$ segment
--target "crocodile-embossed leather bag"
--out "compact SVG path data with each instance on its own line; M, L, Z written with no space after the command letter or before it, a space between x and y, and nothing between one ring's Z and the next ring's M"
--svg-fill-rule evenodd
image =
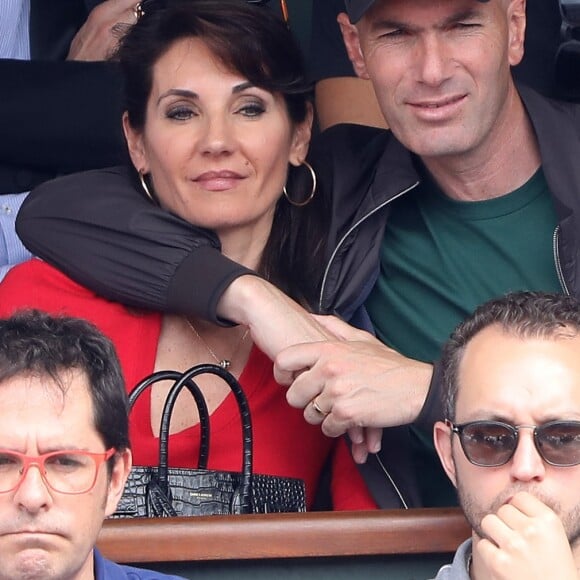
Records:
M133 467L116 511L111 517L165 517L228 514L271 513L305 511L305 489L303 480L276 476L254 474L252 464L253 446L250 410L245 394L235 377L217 365L204 364L193 367L184 373L165 371L154 373L139 383L129 396L131 409L139 396L156 381L174 380L163 407L160 430L159 465L154 467L138 466ZM241 472L207 470L210 430L210 418L203 395L193 379L203 373L210 373L218 376L226 382L234 394L240 412L243 436L242 465ZM168 468L168 447L170 419L176 399L183 388L187 388L193 396L199 410L201 437L197 468Z

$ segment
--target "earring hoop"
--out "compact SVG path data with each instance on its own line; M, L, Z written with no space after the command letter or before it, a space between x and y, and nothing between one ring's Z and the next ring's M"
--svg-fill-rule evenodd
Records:
M148 198L156 205L157 205L157 201L156 200L151 193L145 179L144 173L142 171L138 171L139 177L140 182L143 189Z
M306 166L310 173L312 181L312 188L310 193L308 197L303 201L298 202L290 198L287 191L286 184L283 188L283 193L287 200L290 204L296 207L303 207L307 205L311 202L314 197L316 189L317 183L317 179L316 174L312 166L305 160L300 164Z
M135 22L138 22L140 18L144 16L145 12L142 6L143 2L139 2L133 6L133 14L135 18Z

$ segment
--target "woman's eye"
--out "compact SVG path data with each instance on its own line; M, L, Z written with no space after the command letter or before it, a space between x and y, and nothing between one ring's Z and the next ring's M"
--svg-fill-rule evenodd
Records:
M180 121L183 120L187 120L195 116L194 112L191 108L187 107L174 107L176 108L169 109L166 114L167 118L176 120Z
M265 107L260 103L250 103L246 104L238 108L238 113L251 118L258 117L265 112Z

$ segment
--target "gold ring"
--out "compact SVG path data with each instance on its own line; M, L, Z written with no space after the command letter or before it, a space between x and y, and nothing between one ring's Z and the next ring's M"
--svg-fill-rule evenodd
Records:
M315 397L311 402L312 405L314 410L320 415L324 417L328 416L331 413L325 411L319 406L317 401Z

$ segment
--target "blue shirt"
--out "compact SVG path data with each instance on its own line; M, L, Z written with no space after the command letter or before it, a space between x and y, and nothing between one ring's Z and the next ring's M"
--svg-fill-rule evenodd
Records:
M469 565L472 551L472 540L468 539L459 546L454 557L452 564L449 564L442 567L434 580L470 580Z
M169 575L154 571L117 564L103 557L95 547L94 552L94 574L95 580L184 580L183 577Z
M9 269L13 266L23 261L30 259L32 255L24 246L18 237L15 230L15 221L19 208L28 193L22 193L20 194L6 194L0 196L0 281L3 279Z
M30 51L29 30L30 0L2 0L2 13L0 19L0 58L9 59L30 60ZM28 192L0 195L0 282L11 267L32 257L23 245L15 231L15 223L16 215Z
M30 8L30 0L2 0L2 14L0 20L0 58L9 59L30 60L29 22Z

